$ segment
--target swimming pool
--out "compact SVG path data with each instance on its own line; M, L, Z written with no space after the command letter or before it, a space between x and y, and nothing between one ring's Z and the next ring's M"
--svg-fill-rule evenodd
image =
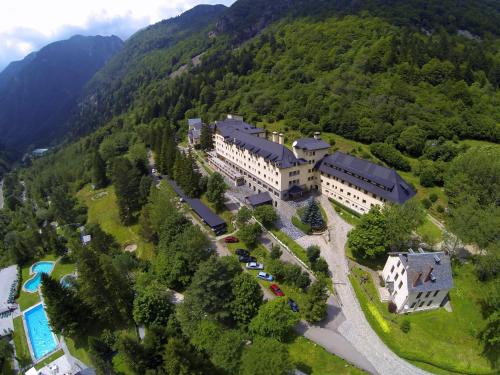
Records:
M49 274L54 267L54 262L39 262L34 264L31 268L31 273L35 275L24 284L24 289L28 292L33 293L37 291L40 284L41 280L42 273Z
M51 330L46 313L42 304L41 303L23 313L26 326L27 336L31 346L35 359L39 359L53 351L57 348L57 341L55 336Z

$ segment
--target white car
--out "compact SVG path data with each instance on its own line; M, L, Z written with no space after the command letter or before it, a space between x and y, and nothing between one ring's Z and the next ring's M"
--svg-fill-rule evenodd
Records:
M250 263L246 263L246 267L247 269L258 270L262 270L264 269L264 265L260 263L252 262L248 262Z

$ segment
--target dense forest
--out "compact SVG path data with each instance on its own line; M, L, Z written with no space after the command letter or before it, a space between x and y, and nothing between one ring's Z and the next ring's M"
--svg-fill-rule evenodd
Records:
M52 252L78 267L78 288L67 290L48 276L42 282L48 313L55 331L69 337L80 337L99 373L129 373L202 374L263 373L282 374L291 367L285 344L297 319L282 302L264 303L259 288L230 258L216 258L205 233L179 213L178 202L167 191L154 189L148 173L148 151L155 153L158 169L176 181L193 198L206 191L213 205L219 205L224 190L217 178L201 178L193 155L180 153L176 145L184 139L187 117L201 117L207 121L220 119L227 113L236 113L257 124L289 134L311 135L315 131L338 136L358 146L351 150L377 163L394 167L410 178L420 194L412 204L420 212L437 199L424 190L431 187L440 193L437 212L453 234L451 251L461 244L473 244L480 255L472 256L475 277L489 287L494 284L500 269L499 217L500 165L500 73L499 4L494 1L261 1L239 0L231 7L199 7L175 19L162 22L137 33L93 79L72 118L72 135L52 152L5 176L6 209L0 211L0 263L25 265ZM75 227L89 222L88 209L75 195L92 184L94 189L113 188L121 224L128 228L138 224L142 238L154 248L149 260L121 250L116 240L97 225L85 225L94 240L90 246L83 247ZM390 222L406 213L394 208L365 215L351 237L352 250L367 258L383 254L407 240L416 225L399 220L406 237L385 230ZM483 309L488 324L475 334L487 357L498 358L499 290L491 287L491 298L476 301ZM324 301L326 293L321 279L310 285L299 275L312 311L315 301ZM186 302L177 308L170 302L170 288L184 293ZM143 342L134 333L136 325L148 328ZM249 243L259 234L248 224ZM200 64L193 64L192 58L201 55ZM171 75L183 66L185 73ZM373 254L365 251L373 245Z

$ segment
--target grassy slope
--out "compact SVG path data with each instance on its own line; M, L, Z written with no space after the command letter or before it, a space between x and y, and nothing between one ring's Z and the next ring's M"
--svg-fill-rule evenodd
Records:
M23 367L31 363L31 357L23 324L21 315L14 319L14 343L17 357L20 363L20 366Z
M366 317L369 322L384 342L399 355L410 360L417 365L424 363L423 367L437 373L456 372L473 374L494 373L487 361L481 354L481 346L476 337L477 333L484 323L479 307L475 301L480 298L485 289L476 281L471 263L454 267L454 287L451 291L451 303L453 310L452 314L443 309L409 314L405 316L389 314L386 304L380 302L375 287L368 277L368 282L361 284L360 277L364 275L363 271L356 268L350 278ZM411 329L408 334L404 334L399 327L400 322L407 318L411 324ZM389 328L388 332L384 332L384 324Z
M287 344L292 361L297 368L308 374L314 375L349 374L363 374L364 372L350 365L342 359L329 353L320 346L302 337L298 337L290 343Z
M119 218L118 209L116 203L116 197L112 186L105 189L93 191L88 184L77 193L77 198L81 201L85 203L88 208L88 223L99 223L103 230L110 234L112 234L123 248L130 244L137 243L137 255L143 259L151 259L153 254L153 246L143 240L139 234L139 227L137 224L127 227L122 225ZM100 193L107 193L104 195L97 195Z

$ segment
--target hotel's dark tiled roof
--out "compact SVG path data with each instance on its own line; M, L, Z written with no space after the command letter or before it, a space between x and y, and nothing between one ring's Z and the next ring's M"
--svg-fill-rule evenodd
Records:
M453 285L453 281L450 257L443 252L407 252L397 254L407 270L407 283L409 291L424 292L446 289L451 289Z
M258 133L262 133L264 130L245 123L241 121L225 120L216 123L216 130L224 137L226 142L234 144L239 147L243 148L255 155L263 157L267 161L271 162L280 168L289 168L306 162L305 160L296 158L292 151L285 146L254 135Z
M390 201L401 204L415 195L415 192L410 185L403 180L395 170L378 165L371 162L339 152L333 154L325 157L316 164L316 168L323 173L334 176L358 187Z
M297 140L293 143L293 147L297 147L298 148L312 151L315 150L327 149L331 146L330 145L324 141L320 139L310 138L302 138Z

